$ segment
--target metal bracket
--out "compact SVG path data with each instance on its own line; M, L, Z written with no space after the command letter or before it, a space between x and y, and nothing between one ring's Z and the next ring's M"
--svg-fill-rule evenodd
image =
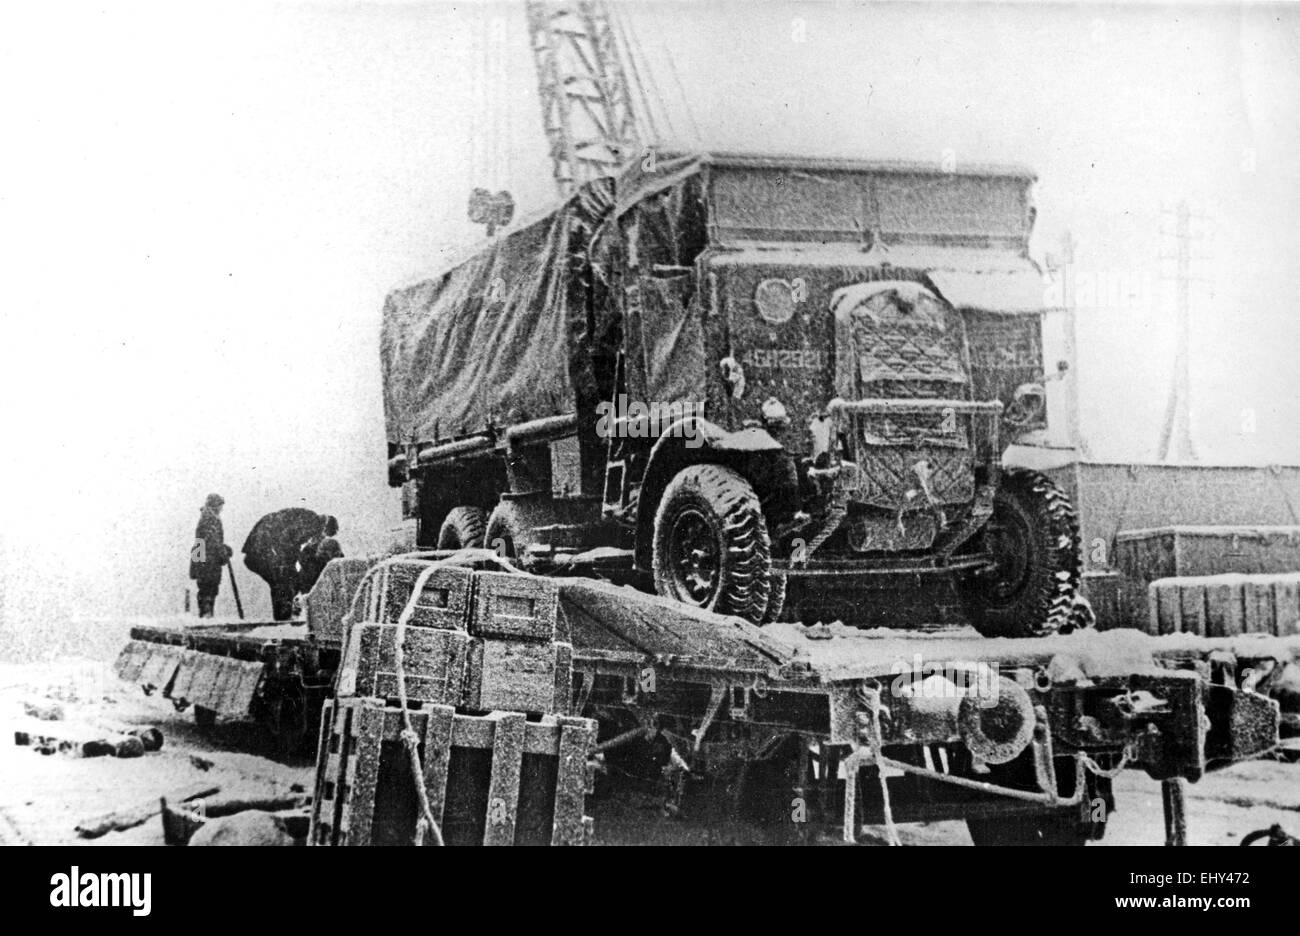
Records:
M715 719L719 710L729 691L729 687L722 684L713 684L710 690L710 699L704 716L698 728L692 730L691 734L694 740L692 752L699 753L705 735Z

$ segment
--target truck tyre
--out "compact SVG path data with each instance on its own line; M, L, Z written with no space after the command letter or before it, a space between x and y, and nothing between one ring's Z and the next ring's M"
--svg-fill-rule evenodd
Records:
M767 607L760 623L765 624L782 620L782 615L785 609L787 593L787 580L784 575L774 572L770 576L769 598Z
M1077 516L1066 494L1046 476L1026 469L1006 468L995 498L993 514L980 537L985 549L992 553L997 564L991 571L962 579L961 590L965 609L974 627L985 636L1028 637L1054 633L1070 623L1080 580L1080 543Z
M210 728L214 726L216 722L217 713L213 710L202 706L195 705L193 711L195 722L198 727L205 728Z
M437 543L437 549L479 548L483 546L487 519L485 511L477 507L457 506L450 511L440 527Z
M531 538L531 527L525 520L523 512L517 504L511 501L503 500L494 509L487 523L483 546L508 559L519 559Z
M703 609L740 616L755 624L762 622L769 603L771 569L769 536L757 496L749 482L733 470L713 463L686 467L673 478L665 490L656 513L653 534L653 566L656 590L659 594Z

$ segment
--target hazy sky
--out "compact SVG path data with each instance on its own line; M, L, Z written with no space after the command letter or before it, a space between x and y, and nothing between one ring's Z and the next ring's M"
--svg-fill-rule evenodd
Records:
M464 209L472 185L511 189L525 212L553 198L521 5L8 4L0 15L4 301L0 312L5 463L1 526L6 616L14 627L70 606L86 611L175 611L185 586L185 557L204 494L225 494L227 537L236 547L261 513L298 502L340 516L347 550L379 546L398 511L386 484L377 345L383 294L475 238ZM1161 210L1184 198L1203 214L1192 342L1194 436L1205 460L1300 463L1300 335L1291 283L1300 252L1300 11L1292 7L747 3L620 5L653 71L678 137L689 144L891 158L1026 162L1039 172L1037 253L1053 248L1067 228L1077 241L1077 278L1097 295L1079 315L1083 427L1096 457L1139 460L1153 457L1174 355ZM239 566L246 603L265 612L265 588Z

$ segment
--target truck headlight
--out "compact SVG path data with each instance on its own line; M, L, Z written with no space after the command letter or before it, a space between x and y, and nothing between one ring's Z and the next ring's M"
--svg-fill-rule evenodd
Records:
M772 324L784 324L793 317L796 305L792 284L782 278L770 278L759 283L755 291L754 300L759 315L766 321Z

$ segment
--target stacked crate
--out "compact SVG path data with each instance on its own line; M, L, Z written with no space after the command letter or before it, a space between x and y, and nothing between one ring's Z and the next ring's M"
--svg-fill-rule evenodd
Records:
M1155 633L1191 632L1207 636L1228 636L1254 632L1288 634L1300 632L1300 605L1297 601L1297 589L1300 585L1300 527L1219 527L1177 526L1120 533L1116 541L1116 563L1124 582L1124 602L1131 625Z
M394 560L380 566L363 582L359 605L365 619L352 624L340 674L338 698L325 709L321 730L310 842L320 845L412 843L421 809L403 733L408 723L416 736L425 798L448 844L581 844L591 828L583 813L590 782L588 755L595 740L596 722L572 716L572 653L553 582L519 574L474 571L457 566L437 565L414 595L417 579L434 564L424 560ZM404 713L398 683L397 638L402 633L402 672L407 706ZM406 627L396 624L406 610Z

